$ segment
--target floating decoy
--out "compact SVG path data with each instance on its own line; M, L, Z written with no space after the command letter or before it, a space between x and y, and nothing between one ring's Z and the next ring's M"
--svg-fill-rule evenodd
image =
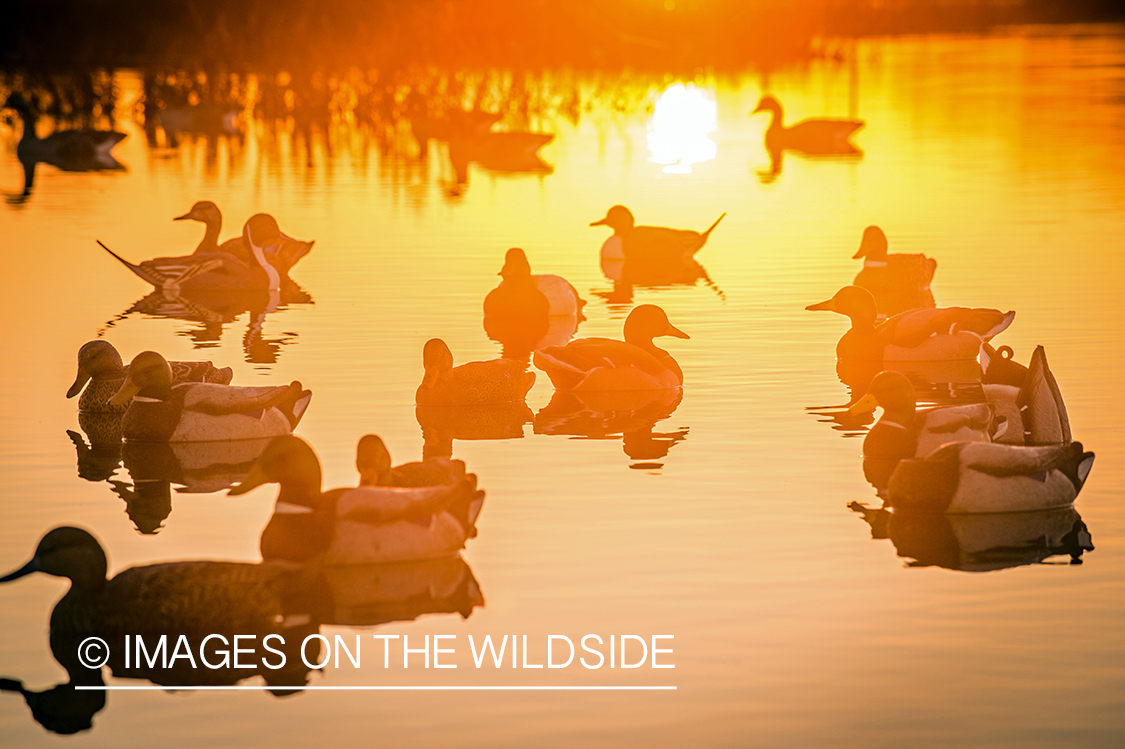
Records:
M615 205L608 210L605 217L589 225L596 226L607 225L615 232L601 247L602 260L625 260L634 263L681 263L688 260L703 247L711 233L726 215L725 212L704 232L647 226L635 226L635 218L629 209L621 205Z
M45 162L65 171L87 171L103 169L121 169L121 165L111 154L112 148L126 137L126 133L88 129L58 131L45 138L37 138L36 127L37 116L29 103L18 93L11 93L2 106L16 110L23 122L23 131L17 147L17 158L23 163Z
M1013 427L995 440L1006 444L1029 445L1068 444L1072 439L1067 411L1059 386L1048 365L1044 348L1037 346L1027 367L1014 361L1012 349L1006 346L996 349L984 343L981 355L983 389L988 402L998 416L1006 418Z
M464 478L464 464L460 461L453 461L439 458L407 463L392 467L391 457L382 439L373 433L362 436L357 445L356 466L360 474L360 486L391 486L416 488L441 485L457 482Z
M985 308L964 308L960 307L910 310L898 314L876 326L877 313L875 300L868 290L855 286L844 286L830 300L807 306L806 310L825 310L837 312L850 318L852 325L836 345L837 358L894 361L933 361L963 359L974 359L979 355L982 341L988 341L1008 327L1014 318L1015 313Z
M545 274L532 274L529 262L523 249L513 247L507 251L504 264L498 274L502 279L501 284L486 296L484 304L485 314L516 314L522 316L542 315L542 302L533 290L538 291L548 302L547 314L551 316L578 316L586 303L572 285L560 276Z
M653 337L666 336L688 339L688 335L671 324L664 310L654 305L640 305L631 311L624 325L624 341L602 338L577 339L562 347L548 347L535 352L533 361L537 367L547 373L556 389L593 391L614 390L654 390L680 387L683 382L683 372L671 354L653 345Z
M771 122L765 136L766 148L771 151L793 150L811 154L844 154L857 152L857 148L849 141L850 135L865 125L863 121L835 119L807 119L789 127L783 125L783 110L777 99L771 96L762 96L756 108L750 113L771 112Z
M224 290L228 291L257 289L279 292L282 285L282 276L289 271L277 249L285 240L274 218L268 214L255 214L244 225L242 240L249 249L253 262L248 264L229 252L208 252L179 257L156 258L136 265L125 260L103 244L103 248L140 278L158 289L175 292L182 290ZM271 258L280 262L280 266L271 262Z
M79 400L79 411L86 413L124 413L127 403L113 408L107 403L123 384L127 371L116 348L106 340L96 339L83 344L78 353L78 368L75 380L66 393L68 399L82 394ZM202 382L229 385L233 377L233 371L230 367L218 368L210 361L185 362L170 361L173 385L189 382Z
M193 254L220 252L231 254L248 265L253 266L255 262L253 253L241 235L221 243L218 242L222 226L222 214L216 204L210 201L197 201L188 213L175 217L173 221L194 220L205 224L205 234ZM310 252L315 242L298 240L280 232L281 240L278 244L265 248L265 259L283 275L302 258Z
M522 402L535 381L535 372L528 371L525 363L505 358L472 362L453 367L453 354L442 339L430 339L425 345L423 351L424 378L416 392L416 404L420 406L465 406Z
M1081 443L1035 447L976 442L950 442L924 457L901 460L890 479L888 504L897 510L946 513L990 513L1036 511L1069 506L1075 501L1091 470L1095 454L1083 450Z
M442 463L455 478L447 483L424 487L368 486L321 491L321 466L314 451L305 441L293 436L274 438L246 479L228 493L239 496L264 483L278 483L280 488L275 511L260 539L263 559L305 563L315 561L330 565L386 563L456 556L469 538L476 535L475 522L483 503L484 493L476 488L476 475L466 473L460 460Z
M139 354L132 360L121 388L108 402L111 407L127 406L121 425L126 441L155 442L199 442L266 438L291 433L304 415L313 394L296 381L287 386L263 387L241 387L204 383L185 383L173 386L171 367L159 353L147 351Z
M864 231L860 247L852 259L864 258L864 266L854 279L854 285L865 288L874 293L882 291L928 289L937 265L936 260L927 257L923 254L888 254L888 245L885 233L877 226L868 226Z

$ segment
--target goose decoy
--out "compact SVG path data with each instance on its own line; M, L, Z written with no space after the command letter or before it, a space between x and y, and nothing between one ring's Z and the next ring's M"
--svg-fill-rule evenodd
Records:
M228 491L230 495L241 495L267 482L281 485L275 510L260 539L263 559L307 563L316 561L329 565L402 562L456 556L469 538L476 536L475 522L483 503L484 493L476 488L476 475L466 473L460 460L443 463L456 478L440 485L422 487L366 486L321 491L321 466L315 453L305 441L290 435L273 439L244 482Z
M560 276L545 274L532 274L529 262L523 249L512 248L507 251L504 264L498 274L502 279L500 285L486 296L484 304L485 314L515 314L525 317L543 315L543 308L540 296L546 299L548 304L546 314L550 316L578 316L586 303L572 285Z
M248 264L229 252L207 252L181 257L158 258L137 264L130 263L103 244L103 248L140 278L158 289L171 292L199 290L231 291L242 290L267 290L273 293L280 293L283 275L289 271L284 261L277 265L270 260L279 261L278 247L285 240L273 216L259 213L253 216L244 225L242 239L253 261Z
M683 372L671 354L653 345L653 337L666 336L688 339L688 335L671 324L664 310L654 305L640 305L631 311L623 326L624 341L602 338L579 339L559 347L548 347L535 352L533 361L537 367L547 373L557 390L603 391L618 390L654 390L680 387L683 382Z
M454 367L452 354L444 340L434 338L425 343L423 353L424 377L416 392L416 406L466 406L523 402L535 379L535 372L528 371L525 363L505 358L471 362Z
M159 353L148 351L139 354L132 360L120 389L108 402L111 407L127 406L122 422L123 435L127 441L152 442L202 442L264 438L291 433L304 415L313 394L296 381L287 386L263 387L240 387L207 383L185 383L173 386L171 367Z
M986 399L997 415L1005 418L1015 426L995 441L1007 444L1030 445L1068 444L1072 439L1067 410L1057 382L1048 365L1044 348L1037 346L1027 367L1013 361L1013 353L1011 347L1003 346L998 350L984 343L981 354L982 382Z
M856 153L858 149L849 141L851 135L865 125L863 121L835 119L807 119L789 127L783 125L783 113L782 106L776 98L767 95L762 97L757 106L751 113L767 112L771 113L771 122L765 134L765 145L770 152L777 152L788 149L811 154L839 154Z
M1081 443L1035 447L976 442L950 442L922 458L901 460L890 478L887 504L901 511L948 513L993 513L1035 511L1070 506L1075 500L1091 470L1095 454L1083 450Z
M122 169L121 165L111 154L112 149L127 136L123 132L80 129L58 131L45 138L39 138L36 133L37 116L30 104L19 93L11 93L2 107L14 109L23 121L23 131L17 147L17 158L24 164L42 162L50 164L64 171L85 171L111 169Z
M881 291L929 289L937 264L936 260L928 258L923 254L888 254L888 245L885 233L877 226L868 226L863 233L860 247L852 259L864 258L864 266L854 279L854 285L865 288L874 294Z
M235 237L219 244L218 240L222 226L222 214L216 204L210 201L197 201L188 213L175 217L173 221L194 220L205 224L205 234L193 254L220 252L232 255L248 265L253 266L255 262L253 253L242 236ZM278 244L265 248L266 260L283 275L302 258L310 252L315 242L298 240L280 232L281 239Z
M66 393L68 399L81 394L79 401L79 411L83 413L124 413L127 403L111 408L109 401L120 389L125 379L127 371L116 348L106 340L96 339L83 344L78 351L78 368L75 380ZM173 385L189 382L200 382L229 385L233 377L233 371L230 367L218 368L210 361L196 361L192 362L170 361Z
M875 361L935 361L977 358L982 344L1007 328L1014 319L1015 311L1005 313L994 309L960 307L910 310L898 314L876 326L877 312L875 300L869 291L857 286L844 286L830 300L807 306L807 310L825 310L837 312L850 318L852 325L837 344L836 352L838 359L861 359Z
M615 205L608 210L605 217L589 225L596 226L607 225L615 232L601 247L601 260L623 260L635 263L681 263L690 259L703 247L711 233L726 215L725 212L704 232L647 226L636 226L632 212L623 205Z

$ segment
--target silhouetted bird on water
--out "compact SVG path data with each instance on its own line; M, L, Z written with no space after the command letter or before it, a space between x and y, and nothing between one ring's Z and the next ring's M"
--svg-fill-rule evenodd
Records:
M727 214L723 214L704 232L647 226L636 226L634 216L629 209L621 205L611 206L604 218L591 222L590 226L606 225L612 228L615 233L602 245L601 260L624 260L633 263L682 263L691 259L704 245L713 231Z
M864 266L854 279L854 285L866 288L874 294L883 291L926 289L930 286L937 265L936 260L927 257L923 254L889 254L886 234L877 226L868 226L863 233L861 244L853 259L864 258Z
M765 136L766 149L772 152L792 150L814 155L829 154L849 154L858 153L858 149L849 141L851 134L863 127L865 123L861 121L837 119L807 119L789 127L783 125L783 112L781 104L773 96L763 96L756 107L751 113L767 112L771 113L771 122Z

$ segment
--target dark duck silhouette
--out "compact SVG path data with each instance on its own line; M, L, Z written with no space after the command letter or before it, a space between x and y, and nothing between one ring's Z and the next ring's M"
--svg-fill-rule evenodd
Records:
M839 154L854 154L860 151L848 140L853 133L863 127L865 123L861 121L837 119L807 119L788 127L783 124L783 111L780 102L772 96L763 96L751 114L768 111L771 115L771 122L765 136L766 147L771 153L791 150L814 155Z
M864 266L854 279L854 285L866 288L874 294L883 291L929 289L937 265L936 260L927 257L923 254L889 254L886 234L877 226L868 226L863 233L860 247L852 259L864 258Z
M633 264L654 263L658 264L683 263L690 260L704 246L712 232L726 215L722 214L709 228L702 232L650 226L636 226L634 216L629 209L621 205L615 205L610 208L602 219L592 222L590 226L609 226L615 232L601 247L601 260L623 260Z
M111 169L122 169L121 165L111 154L112 148L126 137L125 133L84 128L80 129L57 131L44 138L38 138L36 131L37 115L31 105L18 92L9 95L3 106L15 110L23 122L23 132L17 147L17 158L25 164L42 162L50 164L64 171L85 171Z

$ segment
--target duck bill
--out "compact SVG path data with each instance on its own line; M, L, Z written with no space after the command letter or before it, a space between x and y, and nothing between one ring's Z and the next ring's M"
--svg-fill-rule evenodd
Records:
M665 335L683 339L690 339L690 336L669 323Z
M589 224L591 227L604 225L608 225L608 216L604 217L604 218Z
M178 221L187 220L193 219L193 215L190 211L183 215L173 218L174 221Z
M28 563L21 568L10 573L0 578L0 583L4 583L24 577L39 570L39 567L34 557Z
M755 109L750 112L751 115L756 114L760 112L766 111L765 108L760 105L758 105Z
M806 310L811 311L837 311L833 298L819 303L810 305L806 307Z
M259 465L255 464L242 482L228 490L228 496L236 496L245 494L262 485L271 482L264 473Z
M130 374L125 380L118 392L108 401L109 406L119 407L129 404L134 396L139 392L140 388L134 381Z
M860 248L857 251L853 256L852 259L860 259L866 255L866 250L865 246L861 244Z
M848 408L848 414L853 416L870 413L874 412L878 406L877 400L873 394L869 393Z
M68 399L75 397L80 393L86 384L91 379L91 375L84 370L81 366L79 366L75 380L66 393Z

